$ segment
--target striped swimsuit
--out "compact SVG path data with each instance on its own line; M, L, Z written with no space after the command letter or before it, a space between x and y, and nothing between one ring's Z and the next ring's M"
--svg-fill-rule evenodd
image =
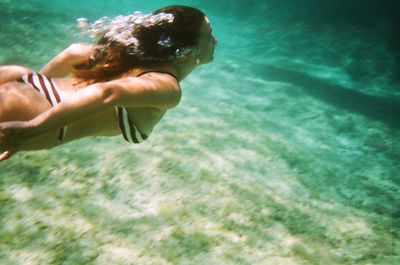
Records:
M124 139L130 143L134 143L137 144L142 142L147 139L149 135L147 135L141 132L137 129L135 125L130 118L126 108L122 107L115 107L118 118L120 128Z
M33 73L20 77L24 83L29 85L35 89L48 100L52 107L60 103L61 99L59 90L55 84L52 79L48 78L44 75L37 73ZM57 144L59 144L65 139L67 131L67 125L66 127L61 128L57 139Z
M129 116L128 112L127 112L126 108L116 106L118 107L115 107L118 118L120 128L123 136L125 140L131 143L135 143L137 144L142 142L148 138L150 136L147 134L145 134L139 131ZM174 77L178 82L179 84L179 79L171 73L165 72L149 71L145 71L135 76L139 77L145 74L150 73L159 73L168 74Z
M42 94L49 102L53 106L61 102L59 90L53 80L49 78L44 75L37 73L32 73L21 77L23 82L31 86ZM117 106L115 108L119 123L120 128L123 136L126 141L137 144L142 142L150 136L146 134L139 131L130 117L128 113L126 108ZM57 143L60 144L65 139L67 131L67 125L66 127L61 128L58 136ZM145 74L151 72L144 72L136 76L138 77ZM169 73L166 73L171 75L178 80L176 77Z

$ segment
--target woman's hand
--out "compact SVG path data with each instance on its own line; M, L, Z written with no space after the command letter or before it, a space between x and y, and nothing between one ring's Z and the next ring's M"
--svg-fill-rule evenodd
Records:
M0 155L0 162L1 162L8 159L17 152L7 151L3 153Z
M26 127L24 126L25 122L5 122L0 124L0 161L2 161L10 157L10 156L18 151L19 147L26 139L25 135L26 133Z

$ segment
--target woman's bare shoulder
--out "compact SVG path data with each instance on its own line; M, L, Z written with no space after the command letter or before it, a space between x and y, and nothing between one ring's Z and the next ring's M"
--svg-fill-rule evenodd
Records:
M174 107L179 103L181 96L181 90L178 81L171 75L167 73L151 72L147 72L138 76L136 75L132 75L117 79L103 84L104 90L107 94L114 95L118 100L117 104L121 104L121 106L132 107L154 107L162 109L168 109Z

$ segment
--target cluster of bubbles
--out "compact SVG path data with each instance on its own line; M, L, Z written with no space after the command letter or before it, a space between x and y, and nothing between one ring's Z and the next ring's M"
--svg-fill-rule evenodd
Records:
M174 15L170 13L144 14L138 11L126 16L121 15L111 19L108 17L103 17L99 19L92 24L88 24L87 18L77 18L77 28L86 29L86 33L92 38L98 38L99 36L103 36L111 41L115 41L125 46L128 54L133 54L140 55L144 53L141 50L139 41L135 36L134 32L143 27L151 27L156 25L161 26L174 22ZM171 37L166 34L161 34L161 35L157 43L162 49L164 47L169 48L176 44ZM193 53L193 49L189 48L181 47L176 49L175 53L173 57L182 58L188 54ZM107 48L106 46L104 47L98 47L98 49Z

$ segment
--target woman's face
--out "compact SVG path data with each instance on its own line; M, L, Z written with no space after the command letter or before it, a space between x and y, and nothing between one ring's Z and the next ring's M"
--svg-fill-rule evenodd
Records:
M198 42L198 46L199 50L200 50L199 55L200 64L205 64L211 62L213 59L214 49L217 42L217 41L211 33L212 29L210 25L209 21L206 16L204 22L201 26L200 30L200 34Z

